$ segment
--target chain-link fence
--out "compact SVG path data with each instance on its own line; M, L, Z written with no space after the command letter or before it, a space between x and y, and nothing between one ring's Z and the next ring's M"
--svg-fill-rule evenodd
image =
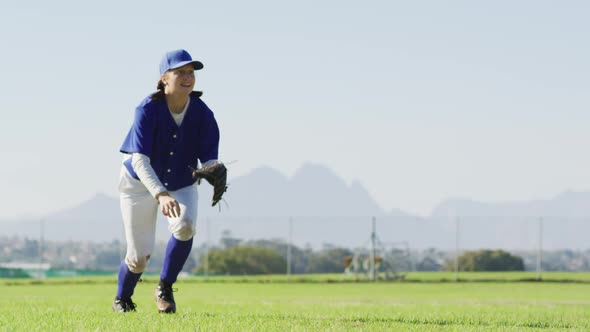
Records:
M456 258L464 252L485 249L506 251L523 259L525 269L531 271L555 270L566 271L590 271L590 241L586 239L590 233L590 218L540 217L481 217L471 216L418 218L414 217L368 217L296 217L232 218L217 217L201 218L198 227L195 255L201 259L208 250L243 245L260 245L263 239L284 245L278 247L287 261L286 273L304 272L294 260L293 250L315 252L338 248L348 249L351 256L369 257L372 253L383 259L382 263L389 261L395 271L422 271L458 268ZM342 270L350 269L350 256L348 264L343 261ZM367 268L365 258L363 269ZM207 264L199 260L198 264Z

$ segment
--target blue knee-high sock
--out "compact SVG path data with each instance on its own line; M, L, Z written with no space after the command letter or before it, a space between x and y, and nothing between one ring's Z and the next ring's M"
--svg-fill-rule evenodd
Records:
M130 271L127 265L123 259L121 264L118 276L118 284L117 297L118 297L124 300L129 300L133 294L135 286L136 286L142 274L143 273L134 273Z
M187 241L181 241L172 236L171 237L167 245L160 279L169 284L174 283L177 279L178 274L180 273L191 251L193 242L193 238Z

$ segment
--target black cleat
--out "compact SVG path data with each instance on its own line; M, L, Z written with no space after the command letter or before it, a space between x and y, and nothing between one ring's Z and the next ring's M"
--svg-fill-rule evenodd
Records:
M135 303L133 303L131 299L127 300L123 300L118 297L116 297L114 302L113 303L112 307L113 311L118 312L135 312L137 307Z
M171 286L168 287L160 285L155 289L155 297L157 308L160 313L176 313L176 307L174 298L173 294L173 290Z

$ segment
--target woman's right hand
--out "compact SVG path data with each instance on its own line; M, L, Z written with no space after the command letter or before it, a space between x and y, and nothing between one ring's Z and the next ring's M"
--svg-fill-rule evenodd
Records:
M177 200L176 200L167 192L163 192L158 194L156 198L159 202L162 213L167 217L173 217L175 218L180 216L180 206Z

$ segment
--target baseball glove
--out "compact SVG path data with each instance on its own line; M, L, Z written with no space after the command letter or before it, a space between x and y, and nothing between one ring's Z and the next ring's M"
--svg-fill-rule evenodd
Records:
M195 170L194 169L192 174L193 178L197 179L198 183L200 184L201 179L205 179L208 183L212 185L214 189L212 200L212 206L214 206L221 200L223 195L227 189L227 169L222 162L216 162L212 164Z

